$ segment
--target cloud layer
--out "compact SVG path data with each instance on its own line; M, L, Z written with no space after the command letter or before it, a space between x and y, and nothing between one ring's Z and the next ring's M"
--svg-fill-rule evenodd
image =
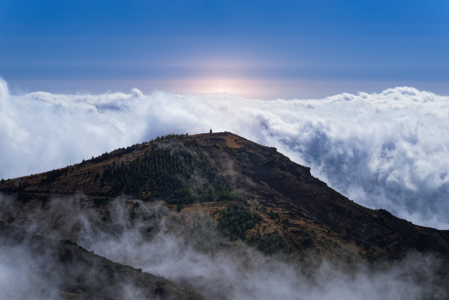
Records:
M445 134L449 126L449 98L407 87L390 89L378 94L341 94L322 99L308 100L255 100L227 94L198 95L169 93L158 91L145 96L136 88L129 93L80 94L55 94L40 92L17 95L11 94L5 81L0 80L0 178L10 178L66 166L117 148L152 139L158 135L173 133L205 133L211 128L215 131L230 131L261 144L277 147L279 151L298 163L312 167L313 174L356 202L372 208L384 208L417 224L444 229L449 229L449 135Z
M70 198L51 198L45 209L40 205L29 211L26 219L20 224L30 232L55 239L70 239L85 248L113 261L139 268L146 272L167 278L200 294L206 299L310 299L314 300L329 299L447 299L447 277L441 271L444 265L442 261L429 255L410 254L407 258L378 268L371 268L361 261L349 272L338 265L325 261L314 266L297 260L298 257L279 253L272 256L266 256L243 243L232 243L219 233L216 222L207 214L200 211L176 213L157 202L150 203L124 198L118 198L109 204L108 220L99 222L98 207L87 197L80 195ZM77 286L73 278L62 277L55 272L60 266L49 257L38 258L28 254L24 245L13 248L1 245L0 260L0 294L13 299L26 299L34 291L39 291L39 287L48 287L39 293L51 300L61 283L53 277L57 277L67 286ZM93 271L90 278L90 286L101 286L103 292L117 291L121 293L134 292L118 298L138 300L148 298L139 296L135 291L136 282L129 281L122 287L105 286L100 275ZM10 199L0 194L0 220L4 217L2 213L12 208ZM42 269L52 270L53 278L41 278Z

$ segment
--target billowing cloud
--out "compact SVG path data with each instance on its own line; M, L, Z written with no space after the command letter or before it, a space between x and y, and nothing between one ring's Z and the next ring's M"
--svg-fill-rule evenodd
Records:
M261 144L277 147L279 151L298 163L312 167L313 174L356 202L372 208L384 208L399 216L418 224L445 229L449 228L449 137L446 132L449 127L449 98L407 87L390 89L378 94L341 94L322 99L306 100L255 100L227 94L198 95L169 93L158 91L145 96L136 88L131 93L79 94L54 94L43 92L13 95L8 90L6 82L0 80L0 178L11 178L69 165L113 149L148 140L160 135L171 133L205 133L211 128L215 131L230 131Z

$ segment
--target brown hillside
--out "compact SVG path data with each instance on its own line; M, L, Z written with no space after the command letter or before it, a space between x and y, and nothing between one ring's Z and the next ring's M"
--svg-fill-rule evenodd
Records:
M327 186L324 182L310 175L310 168L296 164L273 148L262 146L231 133L227 132L189 136L176 136L117 150L79 164L50 172L8 180L0 183L0 192L18 196L12 208L2 215L3 221L13 224L22 224L28 214L39 208L45 207L49 197L83 193L95 201L99 211L99 218L105 218L105 211L109 202L119 195L125 194L148 201L160 199L181 214L194 210L207 210L230 237L244 239L268 253L276 251L293 251L303 258L324 257L343 262L349 262L364 259L372 262L385 261L404 257L409 251L430 252L449 257L449 232L418 226L394 216L384 210L373 210L360 206ZM232 212L247 209L253 214L261 216L246 222L246 228L229 223L226 218L226 211L231 211L230 203L237 204ZM236 196L234 190L241 196Z

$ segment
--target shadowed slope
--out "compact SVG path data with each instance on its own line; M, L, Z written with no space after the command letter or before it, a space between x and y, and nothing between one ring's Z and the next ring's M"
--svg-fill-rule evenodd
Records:
M151 142L117 150L85 162L54 171L0 182L0 190L16 198L2 216L3 221L15 224L24 223L28 215L37 209L45 208L49 197L84 193L96 203L99 213L97 218L107 220L107 207L111 200L122 194L128 195L148 201L156 199L164 200L166 204L182 213L194 210L206 210L219 222L223 232L231 238L243 239L269 254L278 251L295 252L302 258L328 258L350 264L361 259L367 259L372 262L383 261L404 257L409 251L430 252L449 257L449 232L417 226L394 216L384 210L373 210L360 206L330 188L323 182L311 176L309 168L298 165L272 148L260 145L233 134L225 132L190 136L169 136Z
M134 268L114 262L88 251L69 240L59 241L36 235L32 235L19 228L0 222L0 243L4 256L8 249L12 249L17 255L24 254L28 259L21 257L28 265L34 265L29 270L45 284L34 288L22 287L23 291L30 288L34 299L39 299L46 297L53 299L60 299L49 297L51 289L56 290L62 299L74 299L79 300L83 299L98 300L132 299L136 296L148 299L201 299L200 297L181 288L172 282ZM23 278L31 274L21 274ZM15 295L14 300L21 296Z

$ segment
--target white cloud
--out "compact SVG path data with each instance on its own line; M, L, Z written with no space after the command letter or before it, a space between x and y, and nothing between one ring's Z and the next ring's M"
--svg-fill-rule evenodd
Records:
M0 177L6 178L20 176L65 166L116 148L144 141L166 133L195 133L206 132L211 128L215 131L230 131L262 144L277 147L279 151L298 163L311 166L313 174L353 200L368 207L388 209L398 216L422 225L445 229L449 228L449 138L446 132L449 127L449 98L407 87L390 89L378 94L342 94L318 100L287 100L279 99L267 101L248 99L238 96L219 94L201 96L160 92L144 95L136 88L130 93L108 93L99 95L83 94L56 94L38 92L21 95L10 95L5 82L0 79Z
M50 276L50 280L46 278L42 278L42 273L45 273L48 263L46 264L45 258L37 258L31 254L29 250L22 246L16 246L14 247L2 244L0 254L0 299L12 299L23 300L27 299L46 300L60 300L61 298L58 292L57 287L59 279L54 276Z
M57 239L70 239L86 249L113 261L139 268L146 272L165 277L184 286L189 286L206 299L349 299L446 299L446 280L441 271L445 263L431 256L412 253L406 258L379 268L372 268L361 261L353 261L358 265L348 273L338 265L325 261L314 267L287 255L265 256L257 250L242 243L231 243L219 233L216 223L202 211L175 214L160 203L147 203L124 198L119 198L109 204L109 221L98 223L98 209L87 197L80 196L72 199L53 198L46 209L37 208L28 215L29 219L21 224L33 233ZM50 258L38 260L35 254L32 261L27 256L16 258L14 252L3 246L5 254L0 253L0 286L13 295L20 295L38 286L46 286L44 280L49 281L49 287L56 285L52 278L36 279L28 270L38 272L44 264L54 270L59 265ZM11 284L9 280L26 271L27 289L20 288L23 279L17 284ZM101 277L94 272L90 280L91 286L102 285ZM135 291L135 283L129 282L124 291L120 288L113 290L120 292ZM10 199L3 199L0 193L0 205L11 210ZM71 278L59 277L62 283L70 286ZM132 200L134 208L126 207L124 199L130 205ZM143 299L138 296L128 296L129 299ZM109 286L103 286L103 291L108 292ZM138 212L131 218L131 211ZM28 266L39 266L32 269ZM24 262L18 265L16 261ZM16 262L12 265L9 260Z

